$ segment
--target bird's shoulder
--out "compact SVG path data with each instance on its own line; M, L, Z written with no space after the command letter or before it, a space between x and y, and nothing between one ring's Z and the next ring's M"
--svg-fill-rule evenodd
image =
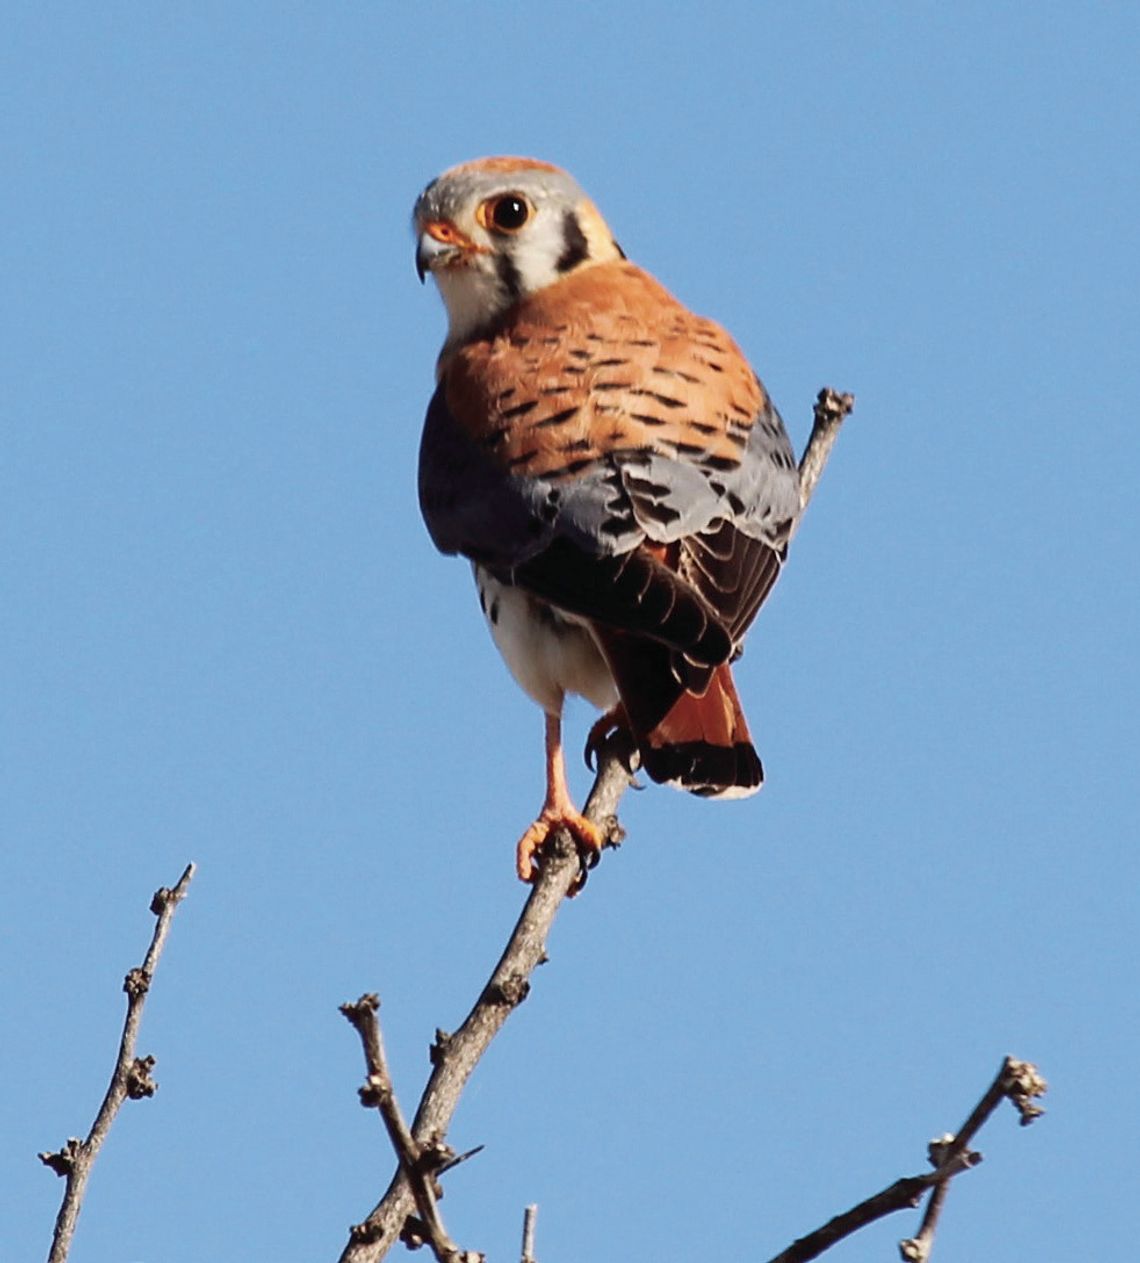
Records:
M627 260L617 260L584 267L518 303L495 328L452 350L441 365L440 392L461 429L501 466L513 473L551 478L570 477L607 456L652 451L681 461L696 460L729 469L741 462L753 426L769 406L762 385L735 341L718 323L692 313L652 276Z

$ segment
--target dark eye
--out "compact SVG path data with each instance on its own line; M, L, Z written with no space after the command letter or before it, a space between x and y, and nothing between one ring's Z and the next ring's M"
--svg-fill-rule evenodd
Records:
M487 205L487 221L489 226L504 232L514 232L520 229L530 217L530 206L524 198L515 194L507 194L491 200Z

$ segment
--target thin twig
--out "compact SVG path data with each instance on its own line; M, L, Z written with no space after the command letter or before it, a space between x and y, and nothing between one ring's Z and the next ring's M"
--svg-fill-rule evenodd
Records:
M527 996L532 972L546 957L545 945L556 914L566 896L581 887L582 875L577 848L566 830L556 830L541 852L539 874L508 943L486 986L462 1025L452 1035L439 1030L431 1050L432 1072L410 1129L414 1143L442 1142L468 1078L507 1017ZM377 1263L400 1237L402 1227L416 1204L402 1164L386 1191L365 1220L353 1226L338 1263ZM620 732L601 748L596 781L583 811L614 846L622 835L615 815L619 800L632 781L628 743ZM801 513L811 499L843 421L853 407L853 397L826 389L817 398L813 429L800 463Z
M357 1002L341 1005L341 1011L360 1035L365 1055L367 1078L359 1093L362 1105L378 1108L413 1196L419 1216L420 1239L428 1244L440 1263L483 1263L483 1254L461 1250L447 1233L439 1213L434 1174L455 1157L441 1144L423 1147L413 1139L398 1103L387 1064L378 1020L379 998L374 994L365 994Z
M152 1097L158 1086L149 1075L155 1063L154 1057L135 1058L135 1048L145 1001L177 906L186 894L196 867L190 863L173 889L160 888L151 899L150 910L156 917L156 925L142 965L127 972L123 988L127 995L127 1010L117 1058L106 1094L86 1140L71 1137L59 1151L39 1154L40 1160L58 1175L66 1178L64 1197L56 1220L48 1263L62 1263L68 1256L91 1168L124 1100Z
M969 1116L956 1136L942 1138L931 1143L928 1154L937 1167L931 1172L901 1179L794 1243L768 1263L805 1263L818 1257L839 1241L877 1220L900 1210L917 1207L927 1189L934 1188L937 1207L928 1206L918 1237L900 1243L900 1252L906 1263L924 1263L928 1259L934 1231L950 1180L957 1174L978 1164L982 1157L967 1146L1005 1096L1010 1099L1021 1116L1023 1126L1044 1112L1031 1101L1046 1090L1045 1082L1032 1064L1007 1057L994 1081Z
M838 392L826 386L819 392L813 411L813 428L799 464L801 515L810 500L829 457L843 421L854 409L855 400L852 394Z
M970 1142L991 1115L1003 1097L1009 1099L1019 1113L1022 1127L1027 1125L1044 1112L1033 1100L1047 1090L1047 1083L1033 1065L1007 1056L993 1083L955 1136L946 1136L931 1143L928 1156L935 1168L935 1185L916 1236L899 1242L899 1251L904 1263L927 1263L932 1249L935 1232L953 1176L979 1163L982 1156L968 1148Z
M520 1263L537 1263L534 1253L534 1247L537 1212L537 1204L531 1204L525 1208L523 1225L522 1246Z

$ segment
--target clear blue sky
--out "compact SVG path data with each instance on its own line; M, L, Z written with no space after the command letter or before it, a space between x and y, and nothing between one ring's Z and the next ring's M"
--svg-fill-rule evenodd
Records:
M541 800L541 716L509 680L484 630L465 566L435 555L417 514L413 469L444 313L413 273L409 209L422 184L451 162L493 152L534 154L567 166L592 194L628 252L697 310L725 322L750 355L802 445L820 385L854 390L859 400L774 596L755 628L738 676L770 782L745 804L706 804L655 787L625 802L629 840L561 915L533 993L479 1069L450 1135L487 1151L448 1178L445 1211L454 1236L498 1260L515 1258L523 1205L538 1201L541 1260L766 1257L857 1198L922 1165L926 1139L959 1123L1007 1051L1038 1061L1053 1085L1046 1121L1024 1133L1003 1113L982 1137L987 1163L951 1196L936 1258L1114 1258L1133 1235L1140 991L1137 963L1137 546L1140 20L1133 4L255 4L14 4L0 51L3 261L0 409L3 1035L0 1039L0 1257L42 1258L61 1189L33 1155L87 1128L105 1084L121 1020L120 979L144 949L150 892L199 862L147 1012L140 1050L157 1056L158 1097L127 1108L94 1172L73 1263L334 1259L393 1166L379 1123L356 1105L360 1051L336 1004L376 989L404 1104L415 1104L435 1026L455 1027L486 976L522 900L511 849ZM887 1258L917 1220L900 1216L829 1257ZM576 706L568 730L576 750L590 715Z

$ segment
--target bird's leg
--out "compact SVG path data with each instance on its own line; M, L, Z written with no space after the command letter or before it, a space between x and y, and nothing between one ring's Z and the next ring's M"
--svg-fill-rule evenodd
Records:
M544 804L538 818L520 839L517 849L516 866L519 878L525 881L534 881L537 875L534 856L552 832L561 827L568 828L587 864L596 863L604 840L598 829L577 810L570 796L566 776L561 737L561 715L546 713L545 718L546 791Z

